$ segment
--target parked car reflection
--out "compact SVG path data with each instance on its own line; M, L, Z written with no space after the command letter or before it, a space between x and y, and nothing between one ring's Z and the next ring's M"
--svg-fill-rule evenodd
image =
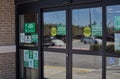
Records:
M62 46L66 44L61 40L54 37L45 37L44 40L44 46Z
M114 34L110 34L112 35L107 35L107 41L114 41Z
M52 45L53 46L62 46L66 44L61 40L54 37L51 37Z
M102 40L98 38L92 37L85 37L81 39L81 43L82 42L85 44L102 44Z

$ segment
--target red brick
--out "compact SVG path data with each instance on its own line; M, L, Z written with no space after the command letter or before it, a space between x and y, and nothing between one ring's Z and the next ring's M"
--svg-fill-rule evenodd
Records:
M15 9L14 0L0 0L0 46L15 45ZM15 53L0 53L0 79L15 79L15 72L16 74L15 69Z
M2 43L2 45L6 44L10 45L15 44L15 30L14 32L15 28L15 9L14 0L1 0L0 3L0 46Z

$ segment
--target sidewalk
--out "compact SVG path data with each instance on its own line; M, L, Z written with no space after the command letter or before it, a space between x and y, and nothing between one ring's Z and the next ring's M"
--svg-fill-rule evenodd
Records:
M100 69L89 69L77 68L73 68L73 76L72 74L73 78L74 79L102 79L102 70ZM51 66L45 66L44 70L45 68L45 78L48 79L66 79L66 71L65 67L61 67ZM119 79L120 77L120 69L119 71L120 67L114 66L112 67L108 67L106 75L107 79Z
M66 79L66 68L64 67L48 66L45 66L44 70L45 68L45 78L50 79ZM93 77L91 78L89 77L95 74L90 74L90 73L95 71L95 69L89 69L77 68L73 68L73 79L98 79L98 76L97 78L93 78ZM88 75L89 72L90 75ZM85 76L85 74L86 74L86 75Z

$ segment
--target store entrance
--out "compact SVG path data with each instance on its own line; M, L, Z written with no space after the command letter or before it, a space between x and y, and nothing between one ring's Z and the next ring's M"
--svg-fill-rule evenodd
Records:
M94 0L92 0L88 2L85 2L89 0L70 0L73 2L67 3L61 3L62 1L60 0L60 5L59 3L58 5L59 1L54 0L49 4L48 0L47 0L39 2L22 4L16 7L17 11L16 36L16 71L16 75L17 79L116 79L120 78L119 74L120 64L120 46L119 42L120 36L120 2L118 1L113 0L105 2L104 0L96 0L96 2L90 2Z
M87 7L81 6L75 5L77 6L73 6L46 8L42 9L42 30L43 46L43 50L44 62L44 77L50 79L95 79L102 79L102 56L99 54L103 53L101 52L102 48L102 9L99 5L97 6L88 6L87 4Z

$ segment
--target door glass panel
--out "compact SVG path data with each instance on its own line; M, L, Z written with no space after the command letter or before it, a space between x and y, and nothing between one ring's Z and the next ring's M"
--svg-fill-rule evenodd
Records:
M52 12L44 12L43 15L43 19L44 23L43 24L44 28L43 32L44 34L43 38L44 44L43 43L44 47L53 48L66 48L66 12L64 11L54 11Z
M73 68L72 69L73 71L72 76L73 74L73 79L102 79L102 57L100 56L84 55L77 54L73 54Z
M106 70L106 79L119 79L120 77L120 58L111 57L107 57L107 61L106 59L107 63Z
M100 7L96 7L98 8L92 8L80 9L76 9L72 10L72 40L73 38L72 43L72 49L83 50L90 50L97 51L101 50L102 42L102 8Z
M107 44L106 48L107 46L107 51L111 53L113 52L118 53L120 52L120 5L116 5L112 6L107 6L107 38L106 36L107 40ZM120 75L119 69L120 71L120 58L112 57L107 57L106 62L107 60L107 64L106 69L107 69L106 74L106 79L116 79L120 78L120 77L119 73Z
M47 79L66 79L66 54L65 53L53 52L44 51L44 78Z
M20 62L19 60L20 64L20 70L19 68L20 79L38 79L38 51L36 50L20 50L19 57L20 55L20 60L19 58Z
M19 42L20 46L35 47L39 46L38 45L38 36L37 21L37 15L35 14L23 14L25 15L20 15L19 18L19 32L20 30L19 36L20 36L19 38Z
M107 51L110 52L120 52L120 5L116 5L112 6L108 6L107 9L107 38L106 36L107 40Z

